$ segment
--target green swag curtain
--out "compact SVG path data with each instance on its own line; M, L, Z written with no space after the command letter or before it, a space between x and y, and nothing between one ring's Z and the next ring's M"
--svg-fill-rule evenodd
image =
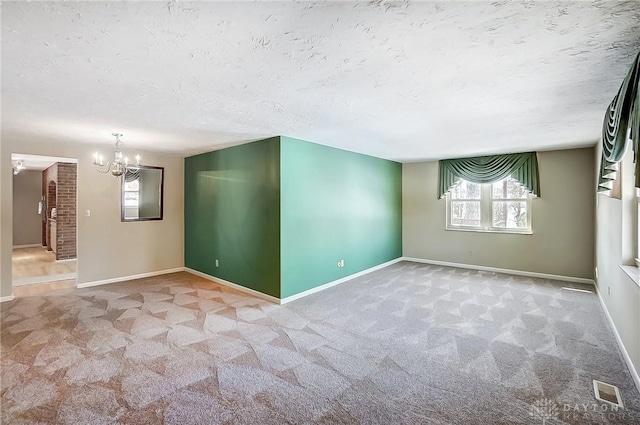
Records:
M491 183L504 179L510 175L524 186L533 194L539 198L540 190L537 157L536 152L509 154L445 160L439 161L439 176L438 199L442 198L458 181L462 179L476 183Z
M127 182L131 182L139 178L140 176L140 169L135 170L127 169L126 168L125 175L125 181Z
M631 134L632 146L636 168L635 173L635 186L640 188L640 163L638 159L640 144L640 51L636 57L618 92L608 107L606 112L602 130L602 138L603 144L598 187L598 191L608 191L610 182L615 179L616 165L622 158L626 150L627 138L627 133L630 128Z

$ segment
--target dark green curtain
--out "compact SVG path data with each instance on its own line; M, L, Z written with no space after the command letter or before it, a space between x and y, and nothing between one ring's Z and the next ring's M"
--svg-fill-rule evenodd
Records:
M636 176L635 186L640 188L640 163L638 159L640 139L640 51L636 57L619 90L607 109L603 123L602 136L603 147L600 168L598 191L609 191L608 183L615 179L615 165L622 159L626 149L628 131L630 130L636 168L635 176Z
M450 189L462 179L476 183L492 183L503 179L509 176L517 180L533 194L540 197L540 189L537 156L535 152L486 156L460 159L440 160L439 165L439 176L438 199L442 198Z

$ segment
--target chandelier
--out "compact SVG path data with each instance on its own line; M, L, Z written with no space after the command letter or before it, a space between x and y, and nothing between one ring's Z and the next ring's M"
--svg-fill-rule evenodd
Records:
M26 169L26 165L25 167L24 164L22 160L18 160L16 163L13 168L13 173L14 175L18 175L22 170Z
M128 157L124 156L120 149L120 144L123 143L119 140L122 134L116 133L111 134L116 137L116 144L115 142L116 149L114 155L114 159L105 163L103 156L97 152L93 156L93 165L96 166L96 170L102 173L107 173L111 172L111 174L117 177L122 175L128 170L137 170L139 167L140 155L136 155L136 160L135 165L129 165L128 161Z

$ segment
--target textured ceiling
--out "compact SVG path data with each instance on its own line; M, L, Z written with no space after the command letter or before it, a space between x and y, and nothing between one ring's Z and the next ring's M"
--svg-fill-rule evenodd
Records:
M47 2L2 2L2 137L16 140L71 141L87 143L111 143L114 130L124 134L125 147L187 153L201 152L249 140L281 134L381 157L404 161L593 145L598 137L603 114L640 47L640 7L638 2L422 2L418 3L206 2Z

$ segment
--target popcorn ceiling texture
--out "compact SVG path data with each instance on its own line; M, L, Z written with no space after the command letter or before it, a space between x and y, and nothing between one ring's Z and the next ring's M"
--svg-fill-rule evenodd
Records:
M597 140L602 117L640 46L640 8L637 2L337 2L326 3L306 2L168 2L33 2L2 2L2 139L112 143L111 132L120 131L127 146L185 153L201 152L236 143L281 134L390 159L411 160L592 145Z

